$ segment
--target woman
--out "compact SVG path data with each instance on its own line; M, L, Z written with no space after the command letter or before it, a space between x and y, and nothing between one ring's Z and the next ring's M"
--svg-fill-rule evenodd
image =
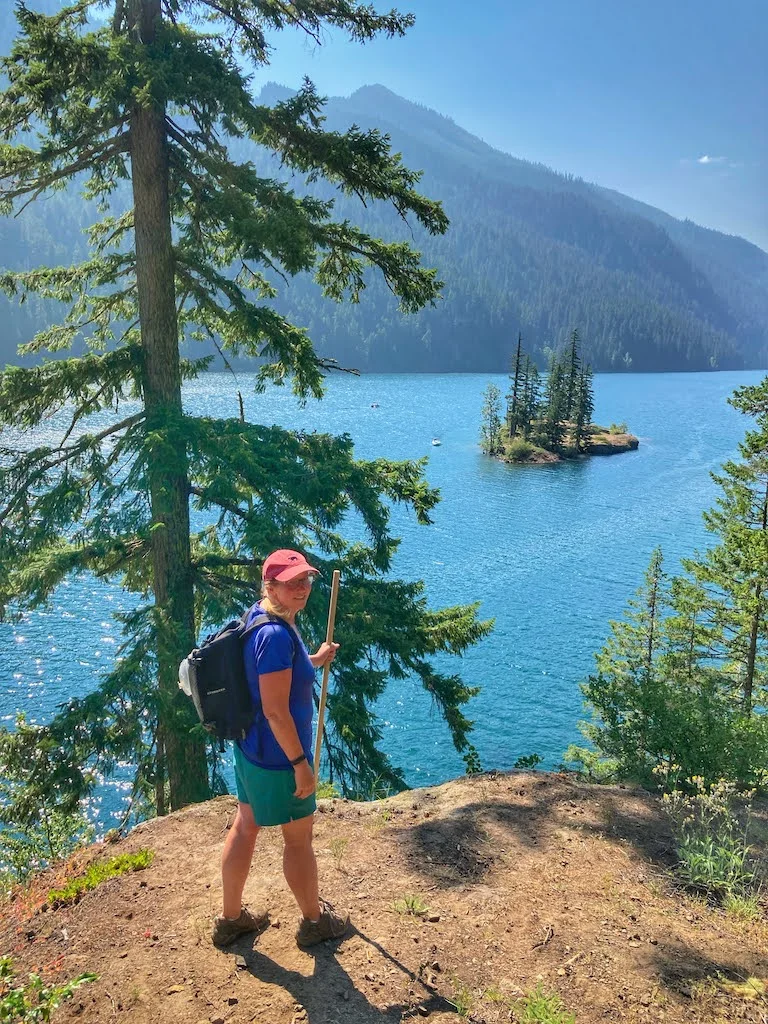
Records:
M349 926L349 916L338 914L331 905L319 897L316 859L312 846L313 816L316 808L315 781L311 758L314 671L333 660L339 645L325 643L311 656L295 629L296 615L307 603L316 571L299 551L279 550L268 556L262 568L262 600L252 609L248 621L266 612L276 620L260 627L247 640L244 652L246 672L253 699L260 711L244 740L236 743L234 752L238 810L222 853L223 911L214 921L213 942L223 947L246 933L261 930L268 922L267 912L257 914L242 906L242 894L248 874L259 828L280 825L284 838L283 874L303 914L295 937L299 946L310 946L325 939L341 937Z

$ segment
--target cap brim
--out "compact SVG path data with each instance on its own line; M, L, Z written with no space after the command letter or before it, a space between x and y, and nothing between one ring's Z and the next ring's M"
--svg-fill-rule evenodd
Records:
M320 575L320 571L306 563L302 565L291 566L272 578L279 582L288 582L297 577L303 574L310 573Z

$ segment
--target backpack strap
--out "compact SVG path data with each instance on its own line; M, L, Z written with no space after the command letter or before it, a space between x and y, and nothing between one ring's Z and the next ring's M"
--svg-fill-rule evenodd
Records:
M264 612L257 616L247 625L242 634L241 638L244 643L252 634L266 624L271 623L279 625L284 627L290 636L293 648L293 660L295 661L298 649L296 633L286 621L276 616ZM244 612L240 619L244 624L247 623L248 618L256 606L253 607Z
M241 635L243 644L261 627L269 623L277 624L283 626L289 634L292 643L294 664L299 649L296 634L288 622L278 617L264 612L256 617L247 625L248 618L256 606L255 605L242 614L241 622L246 626ZM254 706L257 716L262 713L261 702L254 700Z

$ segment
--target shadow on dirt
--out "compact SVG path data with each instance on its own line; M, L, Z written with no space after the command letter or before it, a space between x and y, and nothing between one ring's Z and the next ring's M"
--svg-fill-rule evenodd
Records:
M309 1024L398 1024L412 1015L416 1020L437 1012L454 1013L456 1008L431 986L425 983L378 942L353 927L346 939L355 935L372 946L387 963L402 975L402 983L409 995L399 1003L375 1005L355 985L336 955L344 940L333 944L325 943L305 951L315 961L312 976L284 968L256 948L243 952L247 970L262 983L277 986L285 990L298 1005L294 1021Z

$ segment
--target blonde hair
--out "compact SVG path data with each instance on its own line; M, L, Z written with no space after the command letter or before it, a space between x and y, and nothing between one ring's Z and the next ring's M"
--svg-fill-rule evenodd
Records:
M274 592L274 580L263 580L261 590L262 597L260 604L266 613L282 618L286 618L289 613L289 609L282 605L277 599Z

